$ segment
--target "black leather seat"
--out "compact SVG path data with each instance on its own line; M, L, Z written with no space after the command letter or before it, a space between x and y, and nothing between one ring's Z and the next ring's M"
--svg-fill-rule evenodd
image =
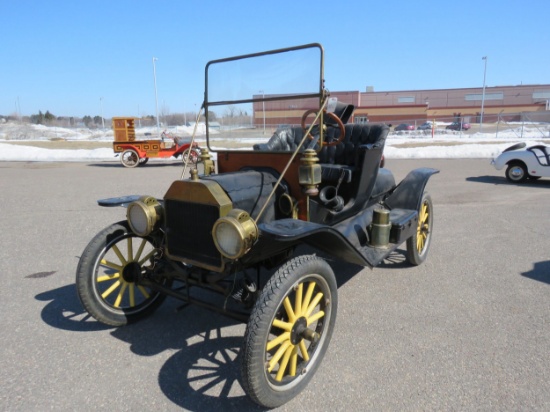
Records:
M345 124L345 138L335 146L324 146L318 154L322 168L322 178L324 182L337 182L342 178L345 183L351 182L353 174L356 169L359 157L358 152L360 148L367 149L383 149L387 132L383 133L384 128L379 125ZM263 151L294 151L303 137L303 129L299 127L278 129L267 143L254 145L254 150ZM331 127L328 132L326 140L330 142L339 138L340 129ZM304 151L309 145L309 140L304 143Z

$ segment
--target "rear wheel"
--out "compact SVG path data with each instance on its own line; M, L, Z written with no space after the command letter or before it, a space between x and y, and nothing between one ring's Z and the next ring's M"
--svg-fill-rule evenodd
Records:
M259 405L270 408L279 406L287 402L303 390L318 368L327 349L332 333L337 313L337 285L333 271L324 260L316 256L300 256L286 262L271 278L264 288L253 309L246 329L242 353L242 376L243 386L248 395Z
M85 309L97 320L110 326L121 326L145 317L154 311L167 297L139 284L139 279L144 271L152 264L152 260L157 252L154 239L150 237L140 237L134 234L125 220L105 228L94 237L81 255L76 274L76 284L79 297ZM169 287L171 280L165 280L163 285Z
M124 166L129 168L133 168L139 165L140 163L140 159L138 154L135 150L131 149L126 149L122 154L120 158L121 162Z
M515 162L509 164L506 170L505 174L508 181L516 183L520 183L525 181L528 177L528 173L526 167L523 163Z
M420 207L418 211L418 223L416 233L407 240L407 259L411 264L416 266L421 264L426 259L429 249L432 235L433 217L433 206L431 197L426 191L423 195Z

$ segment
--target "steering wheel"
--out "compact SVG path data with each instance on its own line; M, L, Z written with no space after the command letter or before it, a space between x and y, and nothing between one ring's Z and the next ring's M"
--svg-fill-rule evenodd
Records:
M323 141L323 146L334 146L340 143L344 139L345 135L345 129L344 125L341 120L338 116L331 112L325 112L324 114L329 117L336 122L338 127L340 130L340 134L338 139L334 141L330 142ZM317 114L317 111L314 109L310 109L303 114L301 121L301 125L302 129L307 130L305 123L307 118L310 114ZM308 132L308 138L313 141L314 137Z

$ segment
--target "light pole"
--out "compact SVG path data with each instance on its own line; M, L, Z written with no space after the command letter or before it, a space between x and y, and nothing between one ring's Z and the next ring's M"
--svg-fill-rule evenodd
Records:
M263 121L263 134L265 134L266 123L265 108L265 100L263 100L265 96L264 91L265 90L259 90L259 93L262 93L262 103Z
M484 68L483 88L482 95L481 111L480 120L480 133L482 130L483 121L484 107L485 94L486 80L486 79L487 59L487 56L481 57L483 58L481 59L485 61Z
M102 127L103 131L105 129L104 120L103 109L103 105L102 103L103 97L100 97L101 114L102 122Z
M158 97L157 92L156 73L156 68L155 63L158 59L155 57L152 58L153 66L154 81L155 93L156 115L157 125L157 134L159 138L160 136L160 128L158 110Z

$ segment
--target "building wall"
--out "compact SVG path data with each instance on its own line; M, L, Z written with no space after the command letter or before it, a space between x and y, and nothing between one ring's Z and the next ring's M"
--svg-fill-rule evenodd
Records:
M331 92L331 97L336 97L339 101L355 105L355 112L350 122L359 121L380 122L390 123L398 122L461 118L465 121L476 123L480 119L483 88L473 88L376 92L343 91ZM486 87L484 101L484 122L494 122L509 114L508 120L514 120L524 112L538 112L545 111L550 100L550 83L541 85L530 85ZM265 123L270 125L287 124L299 124L304 111L319 106L316 99L295 100L290 108L287 101L265 102L265 113L264 115L262 103L254 103L254 116L256 125L262 124L265 116Z
M368 116L369 121L394 121L414 119L438 119L460 117L467 121L477 122L480 117L483 94L483 88L463 88L461 89L423 90L380 92L366 92L360 93L360 103L355 112L355 116ZM484 121L495 121L499 114L544 111L550 99L550 85L522 85L513 86L486 87L484 101Z

